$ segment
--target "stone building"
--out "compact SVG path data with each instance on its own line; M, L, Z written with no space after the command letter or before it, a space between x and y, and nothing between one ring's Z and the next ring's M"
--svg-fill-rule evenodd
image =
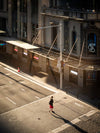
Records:
M24 71L32 74L33 72L43 71L48 73L52 72L57 77L59 83L59 66L61 65L62 70L63 74L63 82L70 82L78 86L83 90L84 90L87 95L95 97L100 97L100 82L99 84L100 78L100 40L99 42L100 34L100 16L99 7L96 1L91 4L91 2L87 0L87 4L85 0L81 2L77 0L75 4L75 0L34 0L2 0L0 4L3 4L0 7L0 24L1 22L0 29L2 30L6 30L7 34L10 38L14 37L20 40L25 41L33 45L36 45L37 47L30 46L25 47L26 43L22 43L17 40L9 41L9 38L4 39L4 37L0 37L0 41L7 44L3 46L6 53L10 55L15 63L14 65L17 67L20 64ZM62 50L62 64L59 63L59 54ZM37 44L33 43L33 42L37 35L39 36L37 40ZM18 43L14 43L17 41ZM20 62L19 60L20 57Z
M35 30L38 25L38 1L36 0L0 0L0 9L1 7L0 14L0 29L5 30L7 32L8 36L13 37L15 37L21 40L26 41L30 43L31 43L33 38L34 38L35 34Z
M43 7L42 5L41 16L41 27L48 27L41 30L41 46L50 48L57 34L57 38L52 48L53 50L58 51L60 50L60 41L62 46L63 55L68 55L65 57L63 57L63 64L64 62L63 68L64 80L66 80L74 83L83 88L85 88L86 92L90 94L91 95L99 96L100 92L99 90L100 88L100 82L99 84L100 78L100 40L99 42L100 34L100 14L99 10L96 9L99 9L94 7L98 5L96 4L91 6L89 10L85 5L85 9L81 9L82 7L80 5L80 9L72 9L68 3L65 3L66 1L55 0L55 1L50 0L46 5L45 3ZM60 36L59 28L61 23L62 27L62 35ZM85 2L84 0L83 4L83 6Z

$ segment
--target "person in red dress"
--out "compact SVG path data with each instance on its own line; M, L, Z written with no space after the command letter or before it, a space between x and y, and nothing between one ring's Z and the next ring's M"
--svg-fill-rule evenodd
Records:
M48 111L51 112L49 111L53 112L53 102L54 104L53 96L51 96L49 103L50 110Z

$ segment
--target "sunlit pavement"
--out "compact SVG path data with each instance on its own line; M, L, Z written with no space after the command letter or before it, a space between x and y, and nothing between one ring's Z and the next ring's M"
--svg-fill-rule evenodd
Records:
M3 71L3 68L2 69L1 74L6 72L6 76L8 75L12 81L12 83L10 80L9 87L11 87L15 84L12 78L16 79L17 81L19 77L22 79L19 79L21 83L22 84L17 84L17 89L19 89L19 90L18 94L17 92L15 88L8 88L4 89L6 91L3 91L2 86L0 89L2 89L1 93L0 94L2 97L0 97L1 98L5 97L4 96L8 97L8 98L5 99L8 100L9 104L7 104L5 111L1 112L0 117L0 132L3 133L57 133L59 132L64 133L68 132L73 133L77 133L81 132L88 133L95 133L100 131L100 121L99 117L100 115L100 111L97 109L73 97L69 95L64 92L53 87L50 87L50 85L46 85L46 83L42 83L42 81L39 82L39 78L38 78L26 77L29 76L25 74L24 77L21 77L25 73L18 73L17 70L9 68L10 67L4 66L3 65L4 68L8 68ZM49 113L49 100L51 95L55 96L54 97L54 112ZM4 107L5 107L6 101L4 102L1 100L2 107L0 110ZM7 77L6 82L9 81L9 77ZM44 95L44 96L38 93L40 92L46 95ZM14 100L16 96L17 98L16 103ZM14 106L14 108L9 108L9 106ZM9 99L8 95L6 95L10 93L10 98ZM28 86L30 86L30 81L31 82L31 86L29 89ZM33 85L34 86L36 82L37 82L37 84L34 88ZM38 91L37 93L35 87L37 87ZM26 93L24 94L23 90L26 90ZM20 89L24 84L24 88ZM1 69L1 68L3 64L1 64L0 71ZM12 92L13 89L16 91ZM34 90L30 90L30 88L32 89ZM15 97L13 96L15 93ZM30 100L29 96L31 96ZM3 75L2 80L4 77ZM19 105L20 103L20 106L16 106ZM38 79L38 82L36 80ZM43 87L44 85L45 89ZM2 82L4 81L3 79ZM6 90L8 89L9 91ZM27 101L29 102L24 102Z

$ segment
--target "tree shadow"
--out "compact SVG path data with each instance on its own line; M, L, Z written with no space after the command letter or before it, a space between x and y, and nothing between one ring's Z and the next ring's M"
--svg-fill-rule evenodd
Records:
M58 114L53 111L51 114L52 116L58 119L64 120L63 121L71 126L72 126L81 133L87 133L89 132L85 131L79 127L68 120L64 118Z

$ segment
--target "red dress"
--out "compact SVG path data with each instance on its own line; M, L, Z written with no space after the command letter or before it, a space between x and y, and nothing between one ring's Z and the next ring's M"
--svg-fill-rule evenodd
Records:
M53 99L51 99L49 103L51 109L52 107L53 109Z
M51 106L50 104L50 108L53 108L52 104Z

